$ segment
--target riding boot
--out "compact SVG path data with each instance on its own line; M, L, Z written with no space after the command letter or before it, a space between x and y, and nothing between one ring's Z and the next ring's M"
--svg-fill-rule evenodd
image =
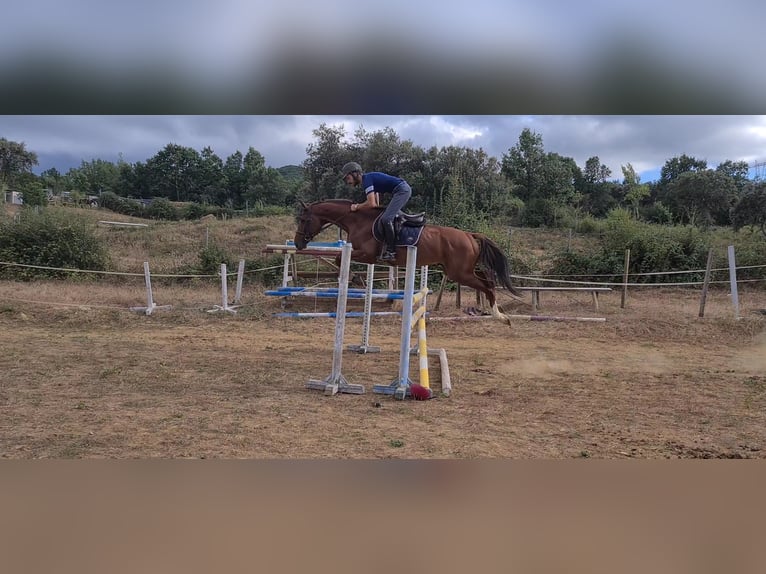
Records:
M385 251L380 258L383 261L388 261L396 259L396 235L393 221L382 224L386 245Z

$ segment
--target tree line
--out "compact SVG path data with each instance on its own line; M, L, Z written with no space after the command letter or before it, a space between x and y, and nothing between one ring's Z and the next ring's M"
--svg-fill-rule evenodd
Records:
M160 198L174 202L189 202L235 210L264 206L290 209L298 200L311 201L329 198L361 199L360 192L343 185L338 170L347 161L359 161L366 171L384 171L407 179L414 191L408 210L423 211L440 223L466 227L497 222L531 227L571 225L586 218L602 218L617 208L628 211L634 219L657 223L708 226L757 226L766 236L766 182L749 180L747 162L727 160L710 169L706 161L683 154L666 160L657 181L643 183L630 162L621 166L621 177L617 177L594 155L581 167L571 158L545 149L542 136L526 127L499 160L483 150L460 146L424 148L402 138L390 127L370 132L360 127L348 138L344 128L322 124L314 130L301 166L267 167L263 155L251 146L244 155L239 150L222 160L209 146L199 150L171 143L144 162L108 161L94 158L62 174L52 167L35 176L31 169L38 164L37 154L20 143L0 138L0 187L21 191L26 205L42 205L51 196L69 195L78 198L110 193L122 198L147 199Z

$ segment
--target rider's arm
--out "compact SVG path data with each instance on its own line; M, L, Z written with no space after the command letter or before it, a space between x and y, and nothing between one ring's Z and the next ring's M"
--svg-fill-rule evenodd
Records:
M374 208L379 206L379 200L378 193L374 191L371 191L367 193L365 201L361 203L357 204L352 204L351 211L356 211L359 209L363 209Z

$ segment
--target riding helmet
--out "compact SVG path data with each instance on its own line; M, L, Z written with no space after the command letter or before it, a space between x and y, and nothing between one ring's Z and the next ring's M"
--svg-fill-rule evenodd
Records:
M343 166L342 171L342 176L344 177L350 173L357 171L358 172L362 172L362 169L359 163L355 162L348 162Z

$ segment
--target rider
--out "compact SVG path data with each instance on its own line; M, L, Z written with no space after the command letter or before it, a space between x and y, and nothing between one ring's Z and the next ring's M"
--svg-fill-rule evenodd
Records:
M359 163L350 162L344 165L342 171L344 182L349 185L361 186L366 195L366 200L362 203L351 205L351 211L362 209L374 208L379 206L379 193L391 192L392 197L381 218L382 228L385 236L386 248L380 259L384 261L389 261L396 258L396 236L394 226L394 220L397 214L404 208L411 196L412 190L406 181L398 177L379 172L364 173Z

